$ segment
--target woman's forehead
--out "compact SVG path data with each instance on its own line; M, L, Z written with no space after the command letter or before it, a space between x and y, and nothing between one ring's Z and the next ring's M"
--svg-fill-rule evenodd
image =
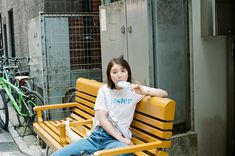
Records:
M113 64L113 65L111 69L112 70L125 69L126 69L126 68L119 64L115 64L117 63Z

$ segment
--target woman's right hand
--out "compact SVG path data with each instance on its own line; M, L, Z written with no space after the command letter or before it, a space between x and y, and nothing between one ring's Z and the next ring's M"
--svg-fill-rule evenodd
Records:
M133 145L134 145L132 141L129 139L122 137L122 139L118 140L121 142L126 144L130 146Z

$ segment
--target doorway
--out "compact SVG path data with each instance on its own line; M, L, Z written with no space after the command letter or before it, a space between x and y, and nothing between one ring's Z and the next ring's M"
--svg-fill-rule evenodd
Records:
M8 11L9 21L9 26L10 34L10 38L11 52L11 56L14 57L16 56L15 49L15 42L14 27L14 20L13 16L14 18L13 13L13 9L12 9Z

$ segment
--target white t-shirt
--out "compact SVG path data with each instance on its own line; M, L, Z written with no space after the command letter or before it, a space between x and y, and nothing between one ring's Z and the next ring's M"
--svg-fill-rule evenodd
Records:
M134 113L135 111L136 104L144 97L144 95L140 95L135 92L136 91L131 91L131 87L130 87L123 89L118 90L109 88L106 84L99 89L95 105L94 110L99 110L99 109L107 111L112 120L115 121L119 128L123 136L130 139L132 136L130 130L129 130L131 122L132 122ZM96 112L94 122L94 126L100 125L99 124L98 118Z

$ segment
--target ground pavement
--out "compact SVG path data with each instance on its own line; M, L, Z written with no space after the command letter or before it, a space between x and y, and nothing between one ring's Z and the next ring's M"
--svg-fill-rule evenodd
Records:
M14 110L10 107L9 108L9 113L10 121L8 129L10 130L6 131L2 130L4 129L0 129L0 156L42 156L45 151L46 150L41 149L38 143L37 139L34 135L30 135L22 137L18 134L20 133L22 134L23 129L19 129L18 131L15 130L13 125L17 125L18 124L16 115Z

